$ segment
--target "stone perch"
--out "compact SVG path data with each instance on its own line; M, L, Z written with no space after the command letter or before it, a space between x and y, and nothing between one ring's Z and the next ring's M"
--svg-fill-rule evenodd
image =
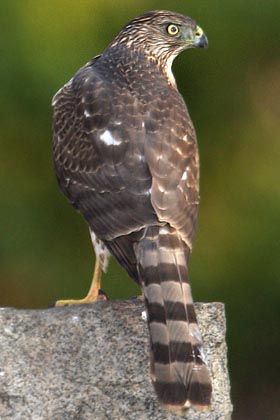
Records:
M18 310L11 308L1 308L0 316L0 418L17 420L169 420L182 418L168 412L158 404L150 379L149 370L149 352L148 329L146 323L142 318L144 303L137 299L133 299L126 301L99 302L94 305L59 308L44 310ZM213 382L213 401L211 411L202 413L191 409L184 418L190 420L230 420L232 409L226 355L224 306L220 303L195 304L204 342L205 351Z

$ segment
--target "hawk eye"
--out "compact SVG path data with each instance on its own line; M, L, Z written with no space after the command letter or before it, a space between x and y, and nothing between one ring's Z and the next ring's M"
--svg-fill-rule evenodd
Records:
M177 25L173 24L169 24L167 27L167 33L172 36L176 36L179 33L180 29Z

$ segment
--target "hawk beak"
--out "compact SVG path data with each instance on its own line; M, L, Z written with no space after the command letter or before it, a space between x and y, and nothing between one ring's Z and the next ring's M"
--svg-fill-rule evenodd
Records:
M193 39L193 43L194 47L199 48L208 48L208 41L207 37L203 31L199 26L197 26L194 41Z

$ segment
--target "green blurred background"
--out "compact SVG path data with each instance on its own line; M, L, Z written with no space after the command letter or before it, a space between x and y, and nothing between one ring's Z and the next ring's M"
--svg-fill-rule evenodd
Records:
M194 296L196 301L221 301L226 303L228 330L229 364L232 386L232 397L235 408L234 420L280 420L279 320L280 189L279 174L280 148L279 136L280 98L280 57L279 34L280 0L143 1L87 0L2 0L0 6L1 95L0 174L0 305L21 308L44 308L57 298L80 297L86 294L91 278L94 260L87 226L58 190L53 168L51 152L52 96L89 59L103 50L123 25L137 15L152 9L168 9L181 12L195 18L209 36L209 50L191 50L181 55L173 65L179 88L186 100L198 134L201 158L201 201L197 240L191 263L191 273ZM111 298L126 298L139 292L136 287L114 260L104 279L104 288Z

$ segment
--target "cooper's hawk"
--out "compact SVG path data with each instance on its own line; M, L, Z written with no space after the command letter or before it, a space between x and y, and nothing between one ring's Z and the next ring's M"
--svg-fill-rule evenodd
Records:
M159 399L166 407L180 411L192 406L202 410L210 406L211 384L203 353L201 336L197 323L189 282L188 263L194 240L199 200L199 159L195 131L183 99L179 93L171 69L174 58L184 50L195 47L207 48L207 38L195 21L180 14L164 11L155 11L136 18L124 27L115 39L100 56L94 58L77 72L71 80L57 92L54 98L53 150L56 173L61 190L88 222L97 258L95 273L91 289L87 297L77 303L88 303L96 300L100 284L101 268L106 269L109 252L114 255L127 272L141 287L145 297L150 335L152 380ZM58 301L58 306L76 301Z

